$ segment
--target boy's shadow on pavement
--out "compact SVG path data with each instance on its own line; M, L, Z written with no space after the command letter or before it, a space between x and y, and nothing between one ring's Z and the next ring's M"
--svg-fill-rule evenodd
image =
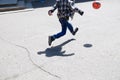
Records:
M49 48L48 47L45 51L41 51L37 52L38 55L45 54L47 58L48 57L59 56L61 56L65 57L74 55L74 53L68 54L63 54L67 51L62 51L62 47L68 43L76 39L70 39L66 41L59 45Z

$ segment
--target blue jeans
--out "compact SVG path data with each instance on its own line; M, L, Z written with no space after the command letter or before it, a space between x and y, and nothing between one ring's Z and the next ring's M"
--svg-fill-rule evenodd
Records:
M56 39L57 38L59 38L65 35L66 33L67 27L72 34L73 32L73 26L69 23L67 19L63 18L60 18L59 21L61 23L62 31L52 36Z

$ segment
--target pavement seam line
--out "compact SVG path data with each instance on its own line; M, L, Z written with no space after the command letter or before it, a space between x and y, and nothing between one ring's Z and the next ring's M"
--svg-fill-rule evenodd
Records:
M48 73L48 74L61 80L61 77L48 71L44 69L40 66L34 63L30 56L30 52L26 47L19 45L16 44L4 39L1 37L0 36L1 41L2 39L3 41L8 43L9 44L19 47L23 49L25 49L28 54L29 59L32 63L32 64L46 73Z

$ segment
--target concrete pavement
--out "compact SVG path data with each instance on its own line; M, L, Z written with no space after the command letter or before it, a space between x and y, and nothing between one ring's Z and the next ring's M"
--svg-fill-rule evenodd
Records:
M119 39L120 31L120 15L119 17L120 11L119 0L103 0L105 1L101 1L102 7L98 10L93 9L91 5L92 5L92 2L88 2L78 3L75 5L79 8L80 8L85 11L85 12L84 16L80 16L76 13L73 20L72 21L70 20L74 26L75 27L79 27L79 32L75 35L77 36L72 36L68 30L67 34L63 37L54 41L52 45L52 47L48 46L47 39L48 41L48 36L53 34L59 32L61 28L56 15L56 11L52 16L48 16L47 11L52 8L46 7L34 9L30 11L22 11L15 13L17 12L2 13L0 16L0 55L1 53L0 60L0 80L120 80L120 68L119 70L120 64L120 37ZM87 47L83 45L88 44L93 45L89 47Z

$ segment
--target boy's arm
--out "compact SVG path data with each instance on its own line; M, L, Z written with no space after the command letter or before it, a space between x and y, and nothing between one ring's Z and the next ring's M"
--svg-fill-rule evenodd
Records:
M56 2L51 10L52 10L53 13L58 7L58 1L56 1Z
M56 1L56 2L52 9L47 12L49 13L47 14L52 15L53 12L57 9L58 5L58 1Z
M76 12L80 14L81 16L85 13L83 11L76 7L75 6L74 2L75 4L75 0L70 0L70 2L71 10L75 13Z

